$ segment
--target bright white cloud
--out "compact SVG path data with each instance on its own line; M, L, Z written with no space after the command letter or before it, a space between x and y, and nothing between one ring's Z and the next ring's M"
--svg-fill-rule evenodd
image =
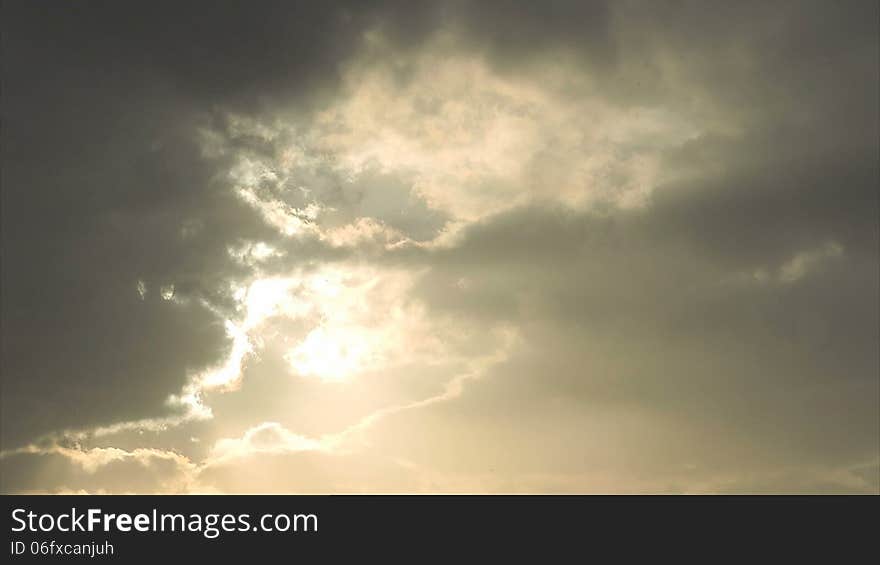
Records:
M500 75L479 57L449 54L454 38L442 37L433 48L413 54L387 54L381 36L374 35L363 59L352 62L345 75L346 96L319 116L313 129L303 135L322 151L336 155L338 162L354 176L377 163L383 170L412 176L415 191L431 205L458 219L473 220L531 200L556 200L578 207L605 200L623 206L639 205L663 178L662 152L695 136L699 130L685 118L658 108L620 108L598 95L586 76L570 73L564 65L549 65L536 76ZM407 70L407 79L400 80L400 70Z

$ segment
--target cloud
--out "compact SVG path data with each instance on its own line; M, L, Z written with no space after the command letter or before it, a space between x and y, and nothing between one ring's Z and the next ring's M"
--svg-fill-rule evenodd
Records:
M318 441L309 439L293 433L276 422L267 422L250 429L240 438L226 438L218 440L214 445L208 457L208 465L214 465L232 458L241 458L256 454L271 453L281 453L316 450L322 449L322 444Z
M452 492L876 492L878 429L878 146L877 3L593 3L561 2L337 2L305 7L275 2L202 8L156 3L135 8L11 5L5 27L4 113L2 490L118 492Z
M150 493L154 492L177 493L190 491L196 468L187 458L175 452L152 449L137 449L130 451L114 448L90 448L51 446L41 448L32 446L3 454L4 469L3 480L3 491L60 493L69 492L102 493Z

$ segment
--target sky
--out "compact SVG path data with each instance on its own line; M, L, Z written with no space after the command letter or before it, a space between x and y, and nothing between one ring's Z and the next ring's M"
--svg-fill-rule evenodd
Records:
M821 2L560 1L174 2L17 2L2 3L2 427L0 433L0 491L15 493L880 493L880 435L878 161L878 3L871 1Z

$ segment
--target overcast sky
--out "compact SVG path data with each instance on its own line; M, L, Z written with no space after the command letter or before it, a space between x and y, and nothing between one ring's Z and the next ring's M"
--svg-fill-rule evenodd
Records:
M865 2L465 2L31 2L3 2L2 141L2 492L880 492L880 378L878 339L878 3Z

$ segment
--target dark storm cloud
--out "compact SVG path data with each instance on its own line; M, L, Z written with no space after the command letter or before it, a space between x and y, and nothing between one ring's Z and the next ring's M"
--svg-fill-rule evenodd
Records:
M726 434L742 434L779 451L807 449L816 460L847 448L850 456L870 458L878 441L877 418L877 264L860 253L828 258L798 280L788 283L730 276L753 269L752 262L732 262L678 233L658 233L639 212L631 218L610 218L536 209L518 210L470 233L460 246L432 259L433 271L422 280L421 293L434 308L508 320L523 327L528 346L500 371L493 387L488 382L473 386L491 396L502 386L504 392L493 400L475 391L461 400L486 412L497 408L500 413L519 414L523 406L542 396L576 398L586 406L635 405L687 417L697 427L728 426ZM464 289L451 290L461 278L469 282Z
M362 30L377 20L376 6L317 3L263 2L255 8L239 2L185 3L48 3L12 2L4 4L3 325L3 444L11 446L54 429L136 418L161 411L164 399L184 382L185 374L219 358L227 344L217 317L193 302L182 308L156 301L160 285L174 284L178 296L214 296L226 278L241 273L227 256L226 247L243 239L271 239L273 233L229 191L218 174L229 166L203 157L193 130L211 125L216 110L252 113L281 102L300 101L304 106L333 90L339 64L354 48ZM135 286L142 279L152 291L148 304L140 303ZM417 26L400 25L402 37ZM188 226L193 234L182 239L180 231Z
M4 3L3 328L3 445L14 445L50 430L155 414L171 391L178 390L188 371L218 359L226 345L223 329L214 316L194 302L182 307L158 301L159 285L174 284L179 294L206 294L236 270L226 255L226 246L240 237L266 235L267 229L215 178L222 165L204 160L192 131L216 104L255 107L262 92L296 95L324 80L332 80L332 66L347 43L329 32L338 11L287 5L284 18L277 13L283 6L267 4L255 12L233 3L192 4L48 3ZM143 280L151 290L145 303L138 299L136 281ZM182 240L181 227L192 225L194 233Z
M607 1L577 2L553 0L543 3L515 1L493 2L453 2L449 9L444 13L453 26L463 31L473 42L473 48L486 51L492 60L502 68L507 69L521 65L529 59L557 51L571 52L599 68L615 64L616 47L611 28L612 8Z

